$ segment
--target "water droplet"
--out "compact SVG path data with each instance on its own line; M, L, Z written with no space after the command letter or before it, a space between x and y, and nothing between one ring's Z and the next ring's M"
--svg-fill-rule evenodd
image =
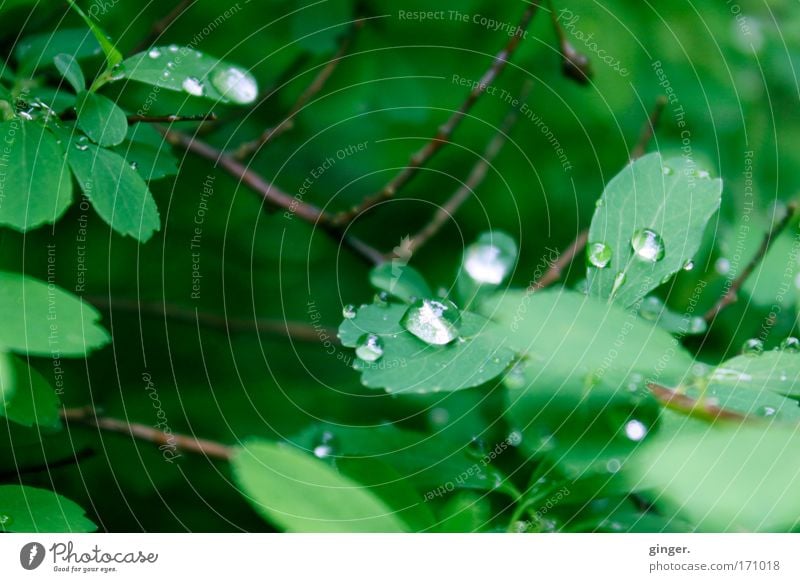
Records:
M620 470L622 465L620 460L615 458L611 458L606 464L606 468L609 473L616 473Z
M625 282L626 278L625 271L618 273L615 277L612 287L611 293L612 297L616 294Z
M333 450L331 446L326 444L322 444L317 446L313 450L313 454L318 458L323 459L331 456Z
M521 362L516 362L509 370L504 379L504 384L511 389L520 389L525 387L527 383L525 377L525 364Z
M507 440L508 444L512 446L517 447L522 443L523 437L522 433L518 430L514 430L508 435Z
M484 442L482 438L477 437L473 437L470 442L466 450L467 455L473 458L478 460L483 459L486 454L486 447ZM485 475L482 477L485 478Z
M89 149L88 138L85 136L80 136L75 143L75 148L80 151L85 151Z
M800 352L800 338L790 336L783 340L780 345L780 349L786 352L796 353Z
M131 169L135 170L134 171L138 169L138 163L135 161L131 161L130 164Z
M654 263L662 259L665 253L664 243L660 235L651 229L641 229L635 232L631 240L631 245L637 258L646 262Z
M661 315L664 305L661 299L655 296L647 296L642 302L640 309L640 316L647 320L654 321Z
M437 345L445 345L455 340L458 336L460 324L460 314L457 307L451 302L447 300L422 299L417 301L409 307L401 321L402 325L416 337L427 343Z
M155 48L151 48L148 52L148 57L152 59L156 59L160 57L162 53L161 52L159 48L153 47Z
M704 333L708 330L708 325L704 318L698 316L694 316L689 321L688 328L688 332L695 335Z
M447 425L450 419L450 413L446 408L438 407L432 409L429 413L429 419L432 426L436 428L441 428Z
M34 118L33 117L28 111L22 111L22 110L18 112L19 117L23 119L23 120L30 121Z
M0 514L0 528L7 528L11 526L14 522L14 521L13 517L7 514Z
M693 260L689 260L684 264L683 269L685 271L689 271L693 270L694 266L695 266Z
M189 95L193 95L196 97L201 97L205 92L205 88L198 78L194 77L186 77L181 84L181 86Z
M674 171L671 167L667 166L662 166L662 174L667 176L671 175L675 172Z
M710 179L710 174L708 171L704 170L700 170L697 172L697 176L701 179Z
M384 352L383 343L379 336L371 333L370 334L366 334L359 339L357 347L355 351L356 355L361 359L367 362L374 362L381 358Z
M731 266L730 262L727 258L721 257L716 260L715 265L715 269L717 273L724 276L730 272Z
M751 338L744 342L742 349L742 354L747 355L760 355L764 350L764 345L762 341L755 338Z
M771 417L777 415L777 409L771 406L766 405L759 408L757 412L759 416L767 417Z
M468 247L465 253L464 268L468 275L476 282L482 284L499 285L508 275L514 265L515 257L504 252L501 248L492 244L482 243L476 243Z
M217 71L213 76L212 83L224 97L236 103L245 104L252 102L257 98L258 90L256 81L249 73L234 67L228 67Z
M166 68L172 71L173 70L175 69L176 65L174 62L170 61L168 61L166 65Z
M178 45L174 44L170 44L168 48L169 52L176 53L180 50L179 49Z
M648 432L647 426L639 420L634 419L625 424L625 435L632 441L638 442L644 439Z
M342 316L346 319L353 319L357 316L357 311L354 305L350 304L344 306L342 312Z
M374 296L374 303L379 306L384 307L388 306L390 298L390 294L386 291L381 291Z
M161 76L163 79L168 79L171 77L171 73L170 71L165 69L162 73Z
M608 244L601 242L595 242L588 245L586 255L587 266L592 266L601 269L605 268L610 264L612 257L612 249Z

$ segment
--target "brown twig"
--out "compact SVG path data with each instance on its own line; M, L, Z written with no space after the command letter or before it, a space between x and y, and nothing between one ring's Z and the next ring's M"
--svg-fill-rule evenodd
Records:
M785 214L767 233L761 243L760 247L752 258L732 282L726 291L706 313L703 318L710 325L720 312L728 306L738 301L738 295L741 288L757 266L764 258L775 241L789 224L796 213L798 205L795 201L787 206Z
M147 48L153 41L158 39L175 20L186 10L193 4L195 0L182 0L165 16L157 21L153 24L149 33L137 44L133 50L135 54Z
M315 327L311 325L295 322L272 319L257 318L253 319L241 318L230 318L211 313L203 312L171 303L145 302L129 299L98 296L82 297L97 307L113 311L123 311L158 317L165 317L173 320L231 332L261 332L285 336L299 341L318 342L325 338L335 342L337 331L331 328Z
M657 99L654 107L647 122L642 128L638 142L630 152L630 160L633 161L643 156L647 147L654 135L655 131L659 124L663 111L666 106L668 101L666 96L660 95Z
M434 214L429 223L410 239L409 244L410 251L415 252L427 243L451 218L484 180L493 161L498 155L509 138L509 134L519 117L519 108L512 108L487 146L478 162L474 165L466 180ZM521 103L526 99L531 87L531 83L525 83L517 101Z
M413 179L421 167L428 163L441 148L448 143L454 131L479 98L503 70L524 36L525 30L538 8L538 3L532 3L525 10L514 34L506 45L494 58L491 65L467 96L461 105L438 130L434 137L411 157L406 167L402 170L377 193L367 197L357 206L347 211L341 212L333 217L332 224L340 227L350 223L358 215L379 203L392 197L409 182Z
M167 447L184 452L200 454L212 459L229 461L233 454L233 448L218 442L202 439L198 439L188 435L167 433L143 424L127 422L119 419L98 416L90 406L82 408L66 408L61 411L62 418L67 421L82 423L106 431L129 435L134 438L150 442L161 447Z
M741 413L723 408L707 400L693 398L687 395L654 383L648 383L648 387L653 394L665 407L693 417L708 421L722 420L741 421L748 420L748 416Z
M219 165L234 177L262 196L267 203L296 215L310 223L327 222L328 218L322 210L308 203L289 195L227 154L205 142L183 133L175 131L166 131L164 135L167 141L173 145L183 148Z
M587 242L588 236L588 228L580 232L573 241L558 257L555 261L551 263L547 271L538 279L528 287L528 292L534 292L551 285L560 279L564 270L569 266L577 255L582 252Z
M352 31L344 37L336 53L331 60L324 64L312 81L296 100L283 120L276 125L267 129L256 139L243 143L235 149L232 155L237 159L241 160L256 152L271 140L292 128L294 124L294 118L316 94L322 90L350 46L356 33L363 25L364 20L358 20L353 23Z

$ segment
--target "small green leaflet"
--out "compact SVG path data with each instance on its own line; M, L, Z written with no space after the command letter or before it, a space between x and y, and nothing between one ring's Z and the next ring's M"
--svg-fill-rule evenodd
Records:
M609 182L599 202L591 224L587 248L587 278L589 294L596 297L608 298L625 307L632 305L685 266L693 257L699 248L707 222L720 206L722 180L709 178L708 172L696 168L693 162L684 158L675 158L663 162L659 153L644 156L630 164ZM634 253L634 245L641 249Z
M257 82L251 74L240 68L211 57L193 49L176 45L155 47L126 59L120 65L115 78L132 80L174 91L180 91L192 97L202 97L226 103L245 104L252 103L258 96Z
M79 357L108 343L110 338L107 333L97 322L100 318L99 312L93 307L60 288L21 274L0 271L0 320L3 324L0 328L0 349L25 354L52 357Z
M371 284L378 289L387 292L391 295L405 302L411 302L417 298L429 297L433 294L428 284L419 272L406 264L400 259L393 259L373 268L369 275Z
M790 531L800 521L800 473L797 462L800 434L796 424L767 423L708 427L703 431L661 432L636 452L625 467L626 476L634 490L652 492L654 500L664 514L686 517L703 531L719 532L728 531Z
M119 108L116 104L105 96L89 92L81 91L77 96L75 108L77 112L77 125L92 141L102 146L116 146L123 142L127 134L128 128L127 118L123 110Z
M146 242L161 226L157 207L146 182L125 158L110 150L88 143L81 143L81 137L74 139L69 147L67 156L69 164L83 191L103 220L119 233L132 236L141 242Z
M72 183L69 172L65 165L62 147L52 135L36 122L16 119L0 123L0 137L6 148L7 160L4 179L0 191L0 225L7 225L19 231L25 231L44 224L56 222L72 202Z
M10 354L0 353L0 378L13 382L14 386L13 396L4 403L0 400L0 415L5 417L24 426L40 425L38 426L57 428L61 426L59 414L60 402L58 397L41 374L26 364L19 358ZM0 392L4 391L0 385Z
M0 485L0 532L37 533L79 533L96 531L97 527L93 522L86 518L84 510L74 502L53 492L28 486L10 485Z
M408 524L401 520L394 509L368 488L339 473L332 467L317 458L285 445L255 440L237 449L232 460L234 479L247 499L262 516L289 532L410 532Z
M85 79L82 71L76 59L71 55L62 53L56 56L53 61L57 69L68 83L72 86L76 93L84 91L85 87Z
M147 181L157 180L178 174L178 163L168 142L148 123L137 123L130 127L126 141L112 149L131 163L136 165L137 172Z
M362 372L362 383L369 388L384 388L388 393L420 393L461 390L483 384L501 375L516 356L505 344L503 330L481 316L468 312L461 312L461 337L446 346L430 345L415 337L402 326L401 320L407 309L406 304L363 305L353 319L344 320L339 329L339 337L346 347L357 347L364 334L376 334L384 344L384 355L374 363L356 359L354 367Z

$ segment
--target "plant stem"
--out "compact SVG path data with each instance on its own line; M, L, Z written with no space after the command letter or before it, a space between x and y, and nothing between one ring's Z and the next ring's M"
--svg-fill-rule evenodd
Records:
M181 0L168 14L154 23L150 31L136 46L133 50L135 54L149 47L150 44L161 36L177 18L181 16L196 0Z
M572 262L577 255L581 253L586 245L588 237L588 229L583 229L576 237L573 241L559 256L557 260L553 262L545 273L536 281L528 287L528 292L533 292L551 285L560 279L564 271Z
M355 217L379 203L392 197L416 176L419 170L430 161L437 152L449 142L454 131L478 100L503 70L524 36L525 31L539 6L538 3L531 3L525 10L514 34L506 45L494 58L491 65L468 95L462 104L438 130L431 140L411 156L407 166L401 171L378 192L366 198L357 206L334 216L332 222L336 226L348 225Z
M184 452L204 455L208 458L228 461L232 457L233 451L232 447L217 442L204 439L198 439L188 435L178 434L170 434L140 423L131 423L118 419L98 416L95 410L90 407L82 408L66 408L61 411L62 418L67 421L82 423L106 431L129 435L134 438L152 443L161 446L168 446Z
M410 239L409 244L410 250L415 252L427 243L453 216L484 180L493 161L498 155L509 138L509 134L519 117L519 110L513 107L487 146L481 157L473 167L465 182L460 186L442 206L437 209L429 223ZM530 91L531 83L526 82L518 99L519 103L524 101Z
M797 211L797 202L792 202L787 206L785 214L766 234L759 248L754 256L745 266L723 295L719 299L704 315L705 320L709 325L714 321L720 312L730 305L738 301L739 292L746 281L766 255L774 242L790 223Z
M276 125L267 129L256 139L243 143L235 149L232 155L237 159L241 160L256 152L271 140L287 131L293 127L295 115L303 109L313 97L322 90L349 48L357 31L363 26L364 20L360 19L354 22L351 32L345 36L333 58L323 65L308 87L301 93L283 120Z
M659 124L664 109L668 102L666 96L660 95L657 99L654 107L647 122L643 126L638 141L630 153L630 160L632 161L642 157L645 153L648 145L652 139Z
M113 311L123 311L158 317L163 317L178 321L231 332L261 332L284 336L300 341L319 342L322 335L336 341L337 330L330 328L317 327L307 324L276 319L248 318L231 318L190 308L167 302L144 302L131 299L112 297L90 296L82 298L96 306Z

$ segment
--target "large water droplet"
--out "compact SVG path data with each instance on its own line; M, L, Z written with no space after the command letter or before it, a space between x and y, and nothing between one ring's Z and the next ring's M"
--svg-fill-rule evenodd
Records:
M636 257L641 260L647 262L654 263L662 259L665 253L664 243L660 235L651 229L640 229L635 232L631 240L631 245Z
M514 266L515 257L503 252L501 248L492 244L482 243L476 243L468 247L465 253L464 268L469 276L477 283L483 284L500 285Z
M756 338L752 338L745 341L742 347L742 354L747 355L760 355L764 350L764 345L762 341Z
M403 317L401 322L404 327L416 337L427 343L437 345L445 345L458 338L460 323L460 314L457 307L451 302L446 300L420 299L410 306Z
M75 148L80 151L85 151L89 149L88 138L85 136L80 136L75 143Z
M201 81L194 77L188 77L182 82L182 87L185 91L191 95L196 96L201 96L204 94L205 90L204 86Z
M796 353L800 352L800 338L790 336L783 340L780 345L781 350L787 352Z
M240 69L233 67L228 67L217 71L213 76L212 83L221 94L226 98L236 103L243 104L250 103L256 99L258 92L257 84L254 78L248 73Z
M342 316L346 319L353 319L357 316L357 311L354 305L350 304L344 306L342 312Z
M359 358L367 362L374 362L381 358L384 352L383 343L378 335L370 333L362 336L359 340L355 352Z
M638 442L644 439L648 432L647 426L639 420L634 419L629 421L625 424L625 434L627 438L633 441Z
M162 53L161 52L159 48L153 47L155 48L151 48L148 52L148 57L152 59L156 59L160 57Z
M587 245L586 257L587 265L601 269L605 268L610 264L612 257L612 249L608 244L601 242L594 242Z

